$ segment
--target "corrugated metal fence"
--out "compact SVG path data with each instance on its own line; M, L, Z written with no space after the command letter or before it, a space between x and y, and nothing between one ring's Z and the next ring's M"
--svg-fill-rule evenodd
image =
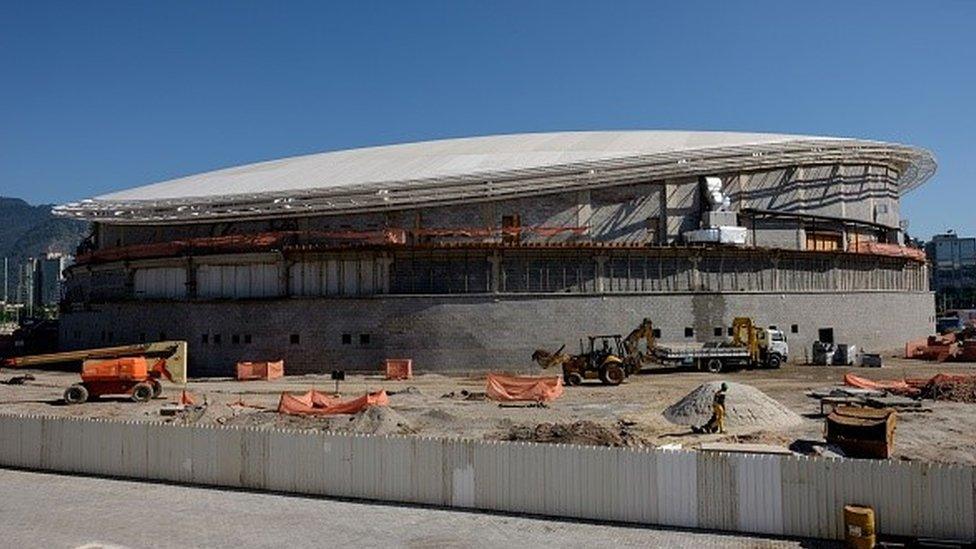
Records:
M192 426L26 416L0 416L0 465L47 470L235 487L568 517L806 537L842 538L842 505L854 503L873 506L881 533L976 540L976 475L970 466L855 460L833 460L777 456L434 439L419 437L348 435L226 427Z

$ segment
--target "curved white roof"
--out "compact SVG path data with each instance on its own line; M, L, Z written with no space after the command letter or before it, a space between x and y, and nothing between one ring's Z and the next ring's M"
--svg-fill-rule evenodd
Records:
M865 158L894 165L903 175L900 183L904 191L922 182L935 171L931 154L921 149L869 141L790 135L725 132L651 131L608 131L519 134L452 139L354 149L287 158L213 171L99 196L83 202L56 207L56 213L97 220L123 222L168 222L234 217L255 217L313 212L347 212L496 198L513 194L537 194L562 188L623 184L642 178L787 164L832 162Z

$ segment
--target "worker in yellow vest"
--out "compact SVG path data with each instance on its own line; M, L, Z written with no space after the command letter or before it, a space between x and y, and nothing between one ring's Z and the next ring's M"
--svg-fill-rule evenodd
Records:
M719 433L725 433L725 425L724 421L726 412L725 407L726 394L728 389L727 383L723 382L719 390L714 394L713 401L713 413L714 425Z

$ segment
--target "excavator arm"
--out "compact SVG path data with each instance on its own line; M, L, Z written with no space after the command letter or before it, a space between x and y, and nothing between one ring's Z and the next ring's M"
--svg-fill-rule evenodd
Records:
M641 340L645 340L648 353L653 349L654 344L653 327L653 323L651 319L645 318L638 327L629 333L623 341L623 346L627 357L636 357L643 363L643 355L639 352L638 346Z

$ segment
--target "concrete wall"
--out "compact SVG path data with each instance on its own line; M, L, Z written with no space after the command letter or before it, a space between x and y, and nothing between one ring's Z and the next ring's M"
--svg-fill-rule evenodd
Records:
M976 540L976 471L969 466L866 460L852 460L679 451L397 437L335 435L326 433L101 421L25 416L0 416L0 466L219 486L597 520L790 536L843 539L843 505L867 505L875 509L877 530L885 535Z
M500 294L441 296L392 296L180 302L127 302L90 305L90 310L63 313L61 323L61 344L68 349L161 339L184 339L189 342L190 376L229 375L236 360L284 360L290 373L377 369L385 357L411 357L420 371L507 368L535 368L529 357L536 348L554 349L565 343L572 350L586 333L627 333L647 316L662 330L662 340L713 340L715 328L729 326L735 316L752 316L760 325L775 325L787 333L793 361L802 358L822 328L832 328L835 341L857 344L859 348L873 352L901 349L906 341L934 332L934 300L931 292L848 292L619 294L590 295ZM694 338L684 338L686 326L694 330Z

